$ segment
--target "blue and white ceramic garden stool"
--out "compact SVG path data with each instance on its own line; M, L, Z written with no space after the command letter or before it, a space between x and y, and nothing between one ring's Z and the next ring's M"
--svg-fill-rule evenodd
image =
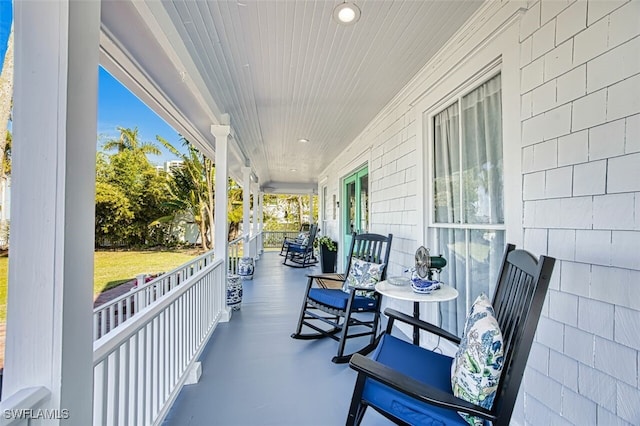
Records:
M242 279L239 275L229 274L227 280L227 289L226 304L234 310L240 310L241 306L242 299L243 293L243 286Z
M254 259L251 257L243 257L239 259L237 274L245 280L252 280L254 272Z

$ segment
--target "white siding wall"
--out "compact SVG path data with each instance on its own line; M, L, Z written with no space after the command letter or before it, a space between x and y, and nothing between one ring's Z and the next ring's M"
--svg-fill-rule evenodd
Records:
M513 421L518 424L640 424L640 9L640 1L590 0L565 1L547 0L527 3L528 9L510 31L502 32L515 40L501 47L504 65L505 55L517 55L515 71L519 83L509 82L510 69L503 69L503 97L516 97L520 102L515 137L508 136L510 122L505 122L506 151L514 146L522 171L506 171L505 182L517 182L512 189L507 188L507 201L518 213L507 222L507 239L537 254L548 254L558 259ZM389 273L394 276L413 263L413 253L418 246L425 243L424 175L428 177L423 145L422 106L432 104L459 83L455 78L465 57L481 56L477 51L499 44L498 30L523 2L493 2L483 7L439 55L431 60L327 170L320 177L329 188L329 197L340 194L340 178L364 163L369 163L371 232L395 234ZM329 221L328 233L337 236L339 221ZM510 190L517 194L509 200Z
M535 2L523 18L520 28L521 52L521 98L524 220L525 248L557 257L558 261L526 377L525 418L529 424L640 424L640 394L638 379L640 333L640 164L640 1L610 1Z
M341 180L366 163L369 171L370 213L371 232L383 234L393 233L393 240L390 270L397 275L404 266L412 264L413 260L405 259L405 254L413 255L416 247L416 148L414 127L415 118L413 113L407 111L397 116L390 114L375 124L358 138L323 174L329 177L327 181L329 201L334 193L338 200L342 201ZM329 216L327 233L341 240L339 221L344 207L341 203L334 222Z

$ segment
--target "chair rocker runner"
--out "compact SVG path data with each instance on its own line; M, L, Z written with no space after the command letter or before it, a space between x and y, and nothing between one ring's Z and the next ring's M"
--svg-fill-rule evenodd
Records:
M379 306L380 296L373 290L375 283L385 278L391 245L392 235L385 236L376 234L354 234L350 245L346 276L338 274L309 275L306 289L296 330L290 337L298 339L316 339L328 337L339 342L337 355L331 360L336 363L347 363L352 354L344 355L346 340L358 337L370 336L369 344L358 352L367 353L373 349L379 322ZM314 287L319 281L334 281L339 288L322 288ZM302 334L303 326L310 328L314 332Z
M302 268L310 266L318 262L314 254L314 250L313 246L318 229L317 224L313 224L310 226L308 238L298 243L298 242L291 241L286 244L285 258L283 264L288 266ZM283 249L285 249L284 244L283 245Z
M482 295L476 300L467 318L462 339L438 327L391 309L384 310L389 319L387 328L370 359L356 353L349 363L358 373L346 425L360 424L366 409L370 406L397 424L432 424L453 425L484 424L488 421L495 425L509 425L555 262L553 258L542 256L538 261L526 251L507 245L493 301ZM391 331L395 320L414 325L459 345L458 352L454 358L428 350L392 336ZM463 415L468 416L469 422L464 419ZM465 396L464 400L455 395Z

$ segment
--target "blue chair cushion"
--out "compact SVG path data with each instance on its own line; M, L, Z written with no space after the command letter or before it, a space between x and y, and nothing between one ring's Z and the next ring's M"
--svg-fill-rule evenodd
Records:
M291 242L288 244L288 248L290 252L303 253L309 251L310 247L297 243Z
M373 359L412 378L446 392L452 394L450 373L451 369L452 358L417 346L390 335L384 335L372 355ZM363 393L363 399L369 404L393 415L409 424L416 425L468 425L464 419L455 411L422 403L374 380L367 379Z
M340 289L326 289L314 288L309 290L309 298L315 301L332 307L336 309L346 310L347 303L349 298L349 294L344 292ZM361 296L355 296L352 306L352 310L363 311L369 311L377 308L377 301L373 298Z

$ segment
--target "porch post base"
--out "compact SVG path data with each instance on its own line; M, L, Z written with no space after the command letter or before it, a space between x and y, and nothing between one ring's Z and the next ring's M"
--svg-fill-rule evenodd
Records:
M184 385L197 384L199 381L200 376L201 378L202 371L201 362L195 362L189 371L188 375L185 381Z
M222 311L221 315L220 322L229 322L231 319L233 310L228 307L225 307Z

